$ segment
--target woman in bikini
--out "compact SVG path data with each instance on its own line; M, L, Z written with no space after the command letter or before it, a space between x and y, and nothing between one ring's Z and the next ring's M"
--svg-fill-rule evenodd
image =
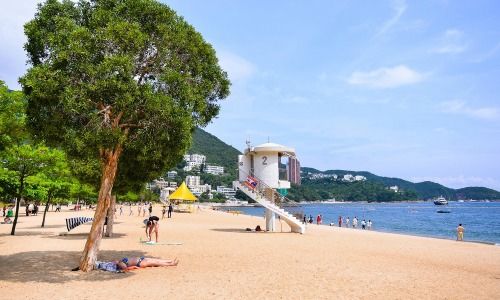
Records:
M136 269L142 268L153 267L176 266L178 263L178 259L176 258L172 260L168 259L161 259L141 257L124 257L119 261L115 261L118 270L124 271L124 272Z

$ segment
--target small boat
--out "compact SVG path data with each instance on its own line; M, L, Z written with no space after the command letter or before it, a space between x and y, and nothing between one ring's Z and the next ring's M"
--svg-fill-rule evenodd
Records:
M448 201L443 197L442 196L438 197L435 201L434 199L434 204L437 205L447 205L448 203Z
M451 211L447 210L439 210L435 212L439 213L451 213Z

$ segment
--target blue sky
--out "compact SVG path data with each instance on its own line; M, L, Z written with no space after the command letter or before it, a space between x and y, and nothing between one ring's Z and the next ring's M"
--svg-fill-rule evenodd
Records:
M413 181L432 180L451 187L482 186L500 189L500 17L500 1L490 1L212 1L164 1L194 26L217 51L222 66L228 72L233 84L230 97L222 103L221 115L205 129L240 150L249 138L254 145L269 141L295 147L302 165L324 170L329 169L366 170L379 175L404 178ZM25 71L22 26L33 14L35 0L26 0L15 4L4 4L0 14L0 39L6 43L0 44L0 77L13 87L18 87L16 80Z

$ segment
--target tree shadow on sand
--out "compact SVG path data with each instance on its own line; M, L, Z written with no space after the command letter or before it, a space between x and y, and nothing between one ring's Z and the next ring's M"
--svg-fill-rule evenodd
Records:
M85 239L87 238L89 233L71 233L63 232L56 235L48 235L43 237L46 238L57 239L66 240L70 240ZM103 234L103 239L110 239L121 238L127 236L127 234L119 233L113 233L113 237L105 237Z
M257 232L253 229L249 230L240 228L213 228L212 231L222 232L235 233L247 233L251 234L259 233L263 233L266 231L261 231Z
M2 266L0 274L0 281L8 282L34 282L63 283L73 281L99 281L118 280L134 275L134 272L120 273L114 273L96 270L87 273L71 271L71 269L77 266L81 253L80 251L30 251L0 256L0 265ZM144 256L146 252L140 251L100 251L98 259L102 261L109 261L121 259L123 257Z

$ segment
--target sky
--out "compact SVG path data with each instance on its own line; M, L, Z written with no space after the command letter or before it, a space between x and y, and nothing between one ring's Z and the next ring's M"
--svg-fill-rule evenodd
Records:
M382 176L397 177L416 182L431 180L449 187L484 186L500 190L500 1L406 1L402 0L358 1L312 1L162 0L195 27L215 49L222 68L227 71L232 82L231 95L221 102L220 116L204 129L242 151L247 140L256 145L269 141L294 147L302 166L311 167L321 170L342 169L371 172ZM34 16L37 0L3 1L0 8L0 77L13 89L21 88L16 80L26 71L24 45L23 24Z

